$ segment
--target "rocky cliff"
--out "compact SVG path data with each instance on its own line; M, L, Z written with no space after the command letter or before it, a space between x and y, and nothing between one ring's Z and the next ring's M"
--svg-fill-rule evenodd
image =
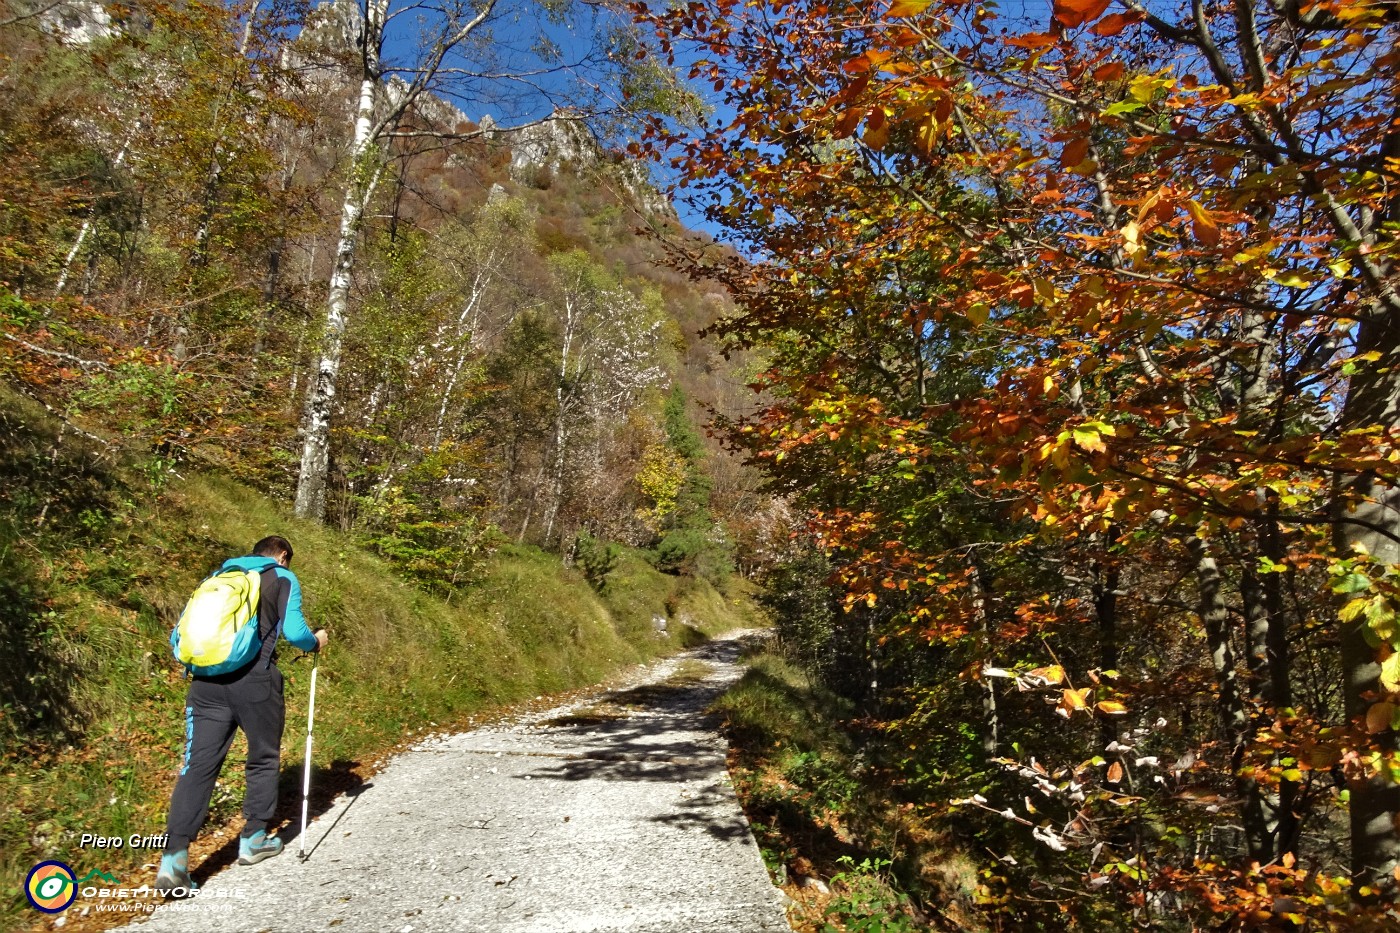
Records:
M561 108L543 122L512 132L496 131L511 151L510 174L517 182L534 183L543 174L553 175L563 171L571 171L582 177L592 177L605 184L613 181L642 212L656 216L673 217L675 212L668 199L655 189L644 164L611 158L595 138L582 114ZM481 126L495 128L494 120L486 115Z

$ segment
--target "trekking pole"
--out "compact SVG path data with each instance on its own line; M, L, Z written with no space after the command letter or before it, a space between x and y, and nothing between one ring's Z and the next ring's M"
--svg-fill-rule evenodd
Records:
M299 837L299 856L303 861L307 856L305 844L307 825L312 751L316 688L319 651L313 660L313 668L311 677L305 757L303 773L303 800L301 814L301 831Z

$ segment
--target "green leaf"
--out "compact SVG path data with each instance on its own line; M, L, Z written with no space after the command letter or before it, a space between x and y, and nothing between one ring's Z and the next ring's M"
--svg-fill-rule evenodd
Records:
M1358 592L1368 589L1371 585L1370 579L1361 573L1351 572L1342 577L1332 585L1333 592L1340 594L1346 594Z
M1108 106L1102 113L1103 116L1116 116L1144 109L1145 104L1135 100L1125 100Z

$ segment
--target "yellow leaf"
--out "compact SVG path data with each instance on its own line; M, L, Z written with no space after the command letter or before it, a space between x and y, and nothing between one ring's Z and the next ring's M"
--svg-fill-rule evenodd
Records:
M1090 688L1084 688L1079 690L1069 689L1062 691L1062 698L1061 705L1071 709L1084 709L1086 706L1086 698Z
M1129 84L1129 93L1136 100L1142 103L1150 103L1157 88L1161 86L1163 82L1157 76L1144 74L1133 79Z
M894 0L888 13L889 17L902 18L914 16L924 12L931 4L931 0Z
M937 145L941 130L941 125L935 114L930 113L920 125L917 131L917 141L920 148L925 154L932 154Z
M1105 451L1106 447L1102 440L1100 433L1091 426L1087 425L1073 428L1073 440L1076 445L1087 451L1096 453Z
M990 311L989 306L985 303L981 302L977 302L968 307L967 312L968 319L976 326L980 326L988 320Z
M889 124L886 120L877 122L872 119L867 125L861 140L872 150L879 151L883 149L888 142L889 132Z
M1290 271L1281 273L1275 276L1272 280L1277 284L1292 288L1305 288L1312 284L1310 279L1299 273Z
M1400 692L1400 653L1392 653L1381 665L1380 681L1383 688L1388 692Z
M1129 221L1120 232L1125 242L1125 251L1131 256L1136 256L1144 250L1141 241L1141 229L1137 221Z
M1350 622L1356 619L1364 610L1369 602L1368 598L1361 597L1353 599L1347 603L1339 610L1338 616L1341 622Z
M1124 704L1110 700L1107 700L1097 703L1095 708L1101 713L1105 715L1125 715L1128 711Z
M1216 246L1220 240L1220 232L1217 224L1205 209L1194 199L1187 203L1188 210L1193 220L1193 233L1198 241L1209 247Z

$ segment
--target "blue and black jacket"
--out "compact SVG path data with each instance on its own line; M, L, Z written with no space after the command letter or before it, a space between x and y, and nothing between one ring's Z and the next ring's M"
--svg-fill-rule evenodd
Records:
M292 571L279 565L276 558L251 555L229 559L221 566L220 571L234 569L262 573L258 614L259 635L263 645L253 666L234 673L238 677L250 670L265 668L271 664L276 647L278 630L294 646L303 651L312 652L318 650L318 643L302 612L302 594L298 578Z

